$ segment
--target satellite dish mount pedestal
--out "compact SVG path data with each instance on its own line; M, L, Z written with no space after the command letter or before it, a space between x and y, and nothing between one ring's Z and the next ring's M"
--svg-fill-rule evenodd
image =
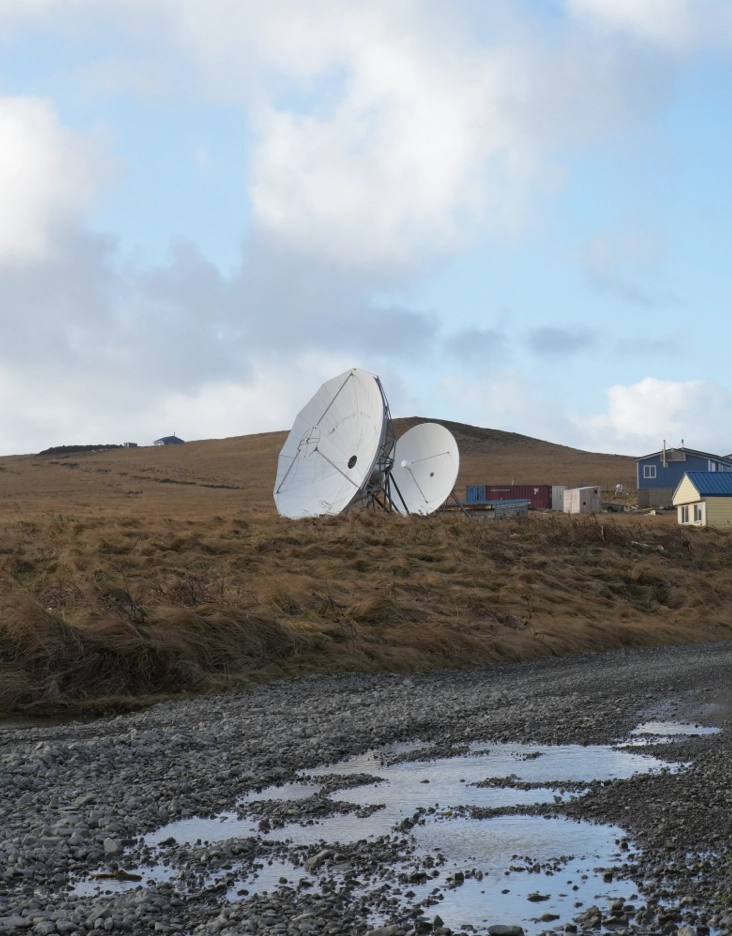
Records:
M397 506L394 494L398 498L405 512L409 512L392 474L396 436L388 402L380 381L377 377L376 381L382 396L384 411L384 429L372 475L351 506L360 509L370 509L374 511L379 508L386 512L400 511L401 508Z

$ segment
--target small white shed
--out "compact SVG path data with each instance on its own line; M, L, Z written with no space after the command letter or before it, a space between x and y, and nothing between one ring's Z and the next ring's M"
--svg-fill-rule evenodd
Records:
M602 490L600 485L596 485L564 490L564 512L574 514L586 514L600 512L602 508Z

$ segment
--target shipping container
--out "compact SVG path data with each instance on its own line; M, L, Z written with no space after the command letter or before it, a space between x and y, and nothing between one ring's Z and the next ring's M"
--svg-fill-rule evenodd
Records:
M468 503L482 503L489 501L528 500L533 509L563 509L563 503L561 498L564 488L559 489L550 485L543 484L535 485L471 485L466 487L466 498ZM559 506L554 507L555 501Z
M485 499L495 501L523 499L529 500L531 508L538 509L548 509L552 507L552 485L540 484L538 485L485 485Z

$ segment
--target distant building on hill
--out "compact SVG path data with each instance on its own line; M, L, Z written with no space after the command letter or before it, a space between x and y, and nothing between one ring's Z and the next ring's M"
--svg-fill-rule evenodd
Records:
M660 451L637 459L638 506L642 508L653 507L666 507L671 505L675 491L687 472L732 472L732 458L712 454L684 448L683 444L677 448L664 448Z
M138 443L132 442L127 442L123 443L123 448L136 448L138 447Z
M678 522L685 525L708 526L732 526L732 473L704 472L686 472L673 495L673 505L677 508Z
M183 444L185 441L177 437L174 432L174 434L170 436L163 437L155 441L153 444L157 446L165 446L179 444Z

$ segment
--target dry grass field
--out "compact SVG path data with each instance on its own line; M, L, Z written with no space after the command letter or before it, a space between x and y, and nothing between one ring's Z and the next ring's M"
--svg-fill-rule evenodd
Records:
M283 432L177 446L62 456L13 456L0 460L0 711L109 710L181 693L220 690L309 671L386 670L397 672L617 648L726 638L732 635L732 536L724 531L678 529L672 518L631 516L575 518L541 513L522 521L469 521L459 513L407 518L366 513L298 521L277 518L270 493ZM589 454L505 433L453 426L462 449L461 485L480 482L633 483L634 462L627 458Z
M270 515L274 512L272 493L278 455L286 437L285 431L215 440L191 442L176 446L110 450L105 452L64 455L25 455L0 458L0 520L44 511L123 509L146 515L249 515L260 512ZM456 490L464 498L466 484L493 483L563 484L570 486L601 483L608 491L621 481L629 490L635 487L635 461L628 457L588 453L511 433L443 422L455 434L461 452L461 469ZM410 418L394 420L398 436L423 419Z

